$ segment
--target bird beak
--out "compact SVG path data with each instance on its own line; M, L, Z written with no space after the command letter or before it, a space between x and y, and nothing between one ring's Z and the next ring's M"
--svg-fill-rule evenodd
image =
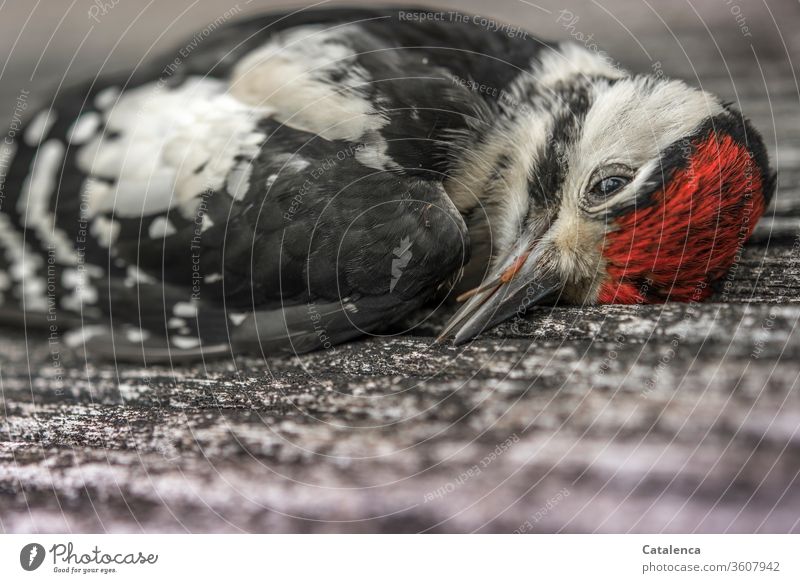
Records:
M545 267L543 260L544 250L542 245L521 240L504 260L480 286L461 295L456 299L466 302L449 321L436 341L440 341L449 336L454 334L454 344L459 345L477 336L483 332L515 316L522 316L530 306L539 304L556 296L563 288L564 282L549 269Z

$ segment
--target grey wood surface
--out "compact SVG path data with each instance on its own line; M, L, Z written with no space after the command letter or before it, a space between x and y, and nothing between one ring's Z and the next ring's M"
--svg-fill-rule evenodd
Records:
M55 369L47 345L10 328L0 332L0 530L9 532L468 531L579 532L777 532L800 531L800 364L800 193L800 114L797 67L800 56L800 6L797 2L606 0L594 2L497 2L489 8L475 0L456 6L524 26L542 37L593 41L630 69L676 75L736 102L764 133L780 177L777 197L721 292L707 304L538 309L517 326L505 325L462 349L431 345L438 321L424 323L411 335L360 340L331 351L291 358L239 358L189 367L134 367L87 363L74 355L62 354L63 372ZM7 3L0 10L0 54L9 55L0 84L0 106L10 117L15 96L23 88L44 101L43 88L69 78L134 64L149 51L165 47L234 6L223 2L158 2L148 8L124 0L95 21L87 17L93 2L34 9L32 3ZM242 15L265 10L267 2L237 4Z

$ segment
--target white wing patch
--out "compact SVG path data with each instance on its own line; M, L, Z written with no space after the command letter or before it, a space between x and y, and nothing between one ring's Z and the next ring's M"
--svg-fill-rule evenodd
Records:
M236 326L240 325L246 318L248 314L246 313L231 313L233 312L227 314L231 322Z
M109 219L103 216L99 216L94 219L91 226L90 231L97 241L99 245L105 248L111 248L116 241L119 235L121 227L117 221Z
M355 157L358 162L367 167L382 171L392 169L398 169L401 167L388 156L388 144L385 139L375 132L355 153Z
M45 279L41 275L43 264L42 257L36 253L27 245L11 222L6 214L0 212L0 245L3 249L6 260L9 266L9 274L15 283L15 289L19 290L24 308L29 311L46 311L48 304L45 293L47 285Z
M154 83L124 92L104 114L105 129L77 151L77 162L80 168L91 176L83 186L88 198L90 213L113 211L118 217L134 217L162 213L176 206L190 215L197 205L196 198L204 192L221 189L238 160L250 160L256 155L266 136L257 129L258 122L270 114L268 109L244 105L226 93L227 84L221 80L196 77L173 89ZM105 188L98 178L112 182L113 186Z
M296 173L300 173L310 166L310 162L307 160L295 154L284 165L283 169L291 171Z
M56 113L52 109L42 111L32 120L25 130L24 139L25 143L29 146L34 147L40 144L47 135L50 129L56 120Z
M64 154L64 147L62 143L56 140L50 140L40 147L31 165L30 173L26 178L22 188L22 193L17 202L17 210L25 226L32 226L39 221L47 210L47 205L50 197L54 191L58 173Z
M44 260L30 248L5 213L0 213L0 245L8 266L8 276L15 282L13 289L17 291L25 309L33 311L38 310L45 311L48 306L46 295L46 281L41 275ZM0 189L4 188L7 172L16 153L16 144L4 142L0 146ZM4 284L4 290L9 286Z
M91 177L85 180L82 187L81 198L86 207L82 206L82 218L86 219L100 212L105 212L113 210L113 190L110 184Z
M84 143L96 134L102 122L102 117L96 112L86 112L79 116L73 124L67 134L67 141L71 144L75 145Z
M201 218L202 220L201 232L204 232L214 226L214 222L207 214L203 214ZM195 223L196 225L197 220L196 218Z
M141 270L136 265L127 265L126 276L124 281L124 285L129 288L133 288L140 284L148 285L156 283L157 281L154 277Z
M95 105L98 109L103 110L109 109L115 102L118 98L120 94L120 88L116 86L111 86L105 88L96 94L94 102Z
M200 341L196 338L180 336L171 336L171 343L176 347L182 349L189 349L194 348L200 345Z
M80 312L86 308L92 309L98 300L98 293L95 287L91 283L89 267L81 265L77 268L66 269L62 275L62 281L65 288L73 290L69 293L60 298L61 307L76 312Z
M160 216L153 220L149 228L148 233L151 238L158 239L162 239L175 233L176 229L166 217Z
M359 33L357 27L345 27L330 31L318 26L305 26L277 35L262 47L246 55L236 67L231 78L230 94L250 106L269 106L275 110L275 118L292 128L318 134L329 140L339 139L355 141L369 132L374 132L387 125L388 119L378 111L360 89L371 82L368 72L357 64L354 52L347 42L348 36Z
M185 318L193 318L197 317L197 305L191 302L176 302L173 307L173 313L176 317Z
M17 210L25 226L32 229L37 235L53 252L57 261L63 264L74 265L78 262L78 255L73 248L73 244L63 231L56 226L56 221L49 208L51 198L55 192L65 151L64 145L56 139L52 139L41 145L31 166L31 171L23 183L21 195L17 202Z
M129 342L136 343L142 342L146 340L150 337L150 333L146 330L139 328L131 328L126 331L126 337Z
M250 176L252 172L252 163L249 161L244 161L237 164L232 171L228 174L226 188L228 194L236 200L242 200L249 189L250 185Z

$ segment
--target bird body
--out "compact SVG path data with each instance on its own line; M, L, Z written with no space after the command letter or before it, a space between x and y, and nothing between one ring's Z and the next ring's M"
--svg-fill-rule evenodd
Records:
M464 292L470 298L444 331L462 341L533 304L553 298L580 303L702 299L754 227L775 183L759 136L740 115L713 96L676 81L629 75L602 55L571 43L547 44L514 29L488 26L464 14L392 9L327 9L268 15L219 28L190 51L181 49L128 74L100 78L62 93L28 122L22 138L4 143L4 198L0 212L2 313L45 323L58 334L77 326L91 351L128 359L192 358L239 350L301 352L323 348L394 323L435 297Z

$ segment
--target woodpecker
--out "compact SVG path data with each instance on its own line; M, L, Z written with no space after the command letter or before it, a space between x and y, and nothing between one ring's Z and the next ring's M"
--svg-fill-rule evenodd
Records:
M3 182L0 222L2 318L45 326L52 338L72 340L94 355L149 362L199 358L233 352L298 353L327 347L396 323L422 306L450 297L465 302L442 331L440 341L467 342L494 325L542 303L599 304L703 300L731 265L769 201L776 184L761 136L735 108L709 93L663 76L630 74L599 51L569 42L546 43L516 29L465 14L414 9L314 9L249 18L200 34L163 56L124 74L99 77L59 93L18 131L10 130L0 152Z

